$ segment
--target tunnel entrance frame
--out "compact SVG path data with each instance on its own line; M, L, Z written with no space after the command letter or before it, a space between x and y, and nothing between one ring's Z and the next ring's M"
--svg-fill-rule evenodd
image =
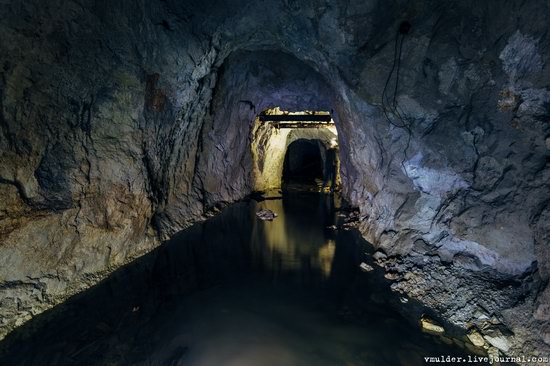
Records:
M295 112L282 110L277 107L266 110L255 117L254 126L251 130L251 151L253 159L253 170L252 174L253 190L263 192L282 188L282 180L285 157L290 144L298 139L313 140L318 140L323 147L322 157L325 164L325 157L324 152L338 143L338 135L335 123L329 111L303 111ZM339 154L336 153L336 188L341 186Z

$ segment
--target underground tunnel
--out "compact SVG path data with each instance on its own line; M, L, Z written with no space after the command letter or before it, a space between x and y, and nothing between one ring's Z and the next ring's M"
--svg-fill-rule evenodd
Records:
M318 141L312 140L298 139L290 144L287 149L284 162L282 179L284 184L288 185L301 183L316 186L318 181L323 179L324 175L323 169L324 165Z
M24 0L0 4L0 340L0 365L424 365L446 363L547 365L550 354L550 38L546 19L550 9L548 1L408 1L389 0L295 1L207 0L200 3L185 0L53 1Z

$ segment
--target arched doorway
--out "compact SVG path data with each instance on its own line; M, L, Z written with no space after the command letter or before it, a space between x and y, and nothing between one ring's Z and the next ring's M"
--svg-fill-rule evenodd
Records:
M324 147L320 140L298 139L290 144L287 149L285 156L283 168L283 186L294 185L306 185L314 187L318 187L323 179L323 163Z

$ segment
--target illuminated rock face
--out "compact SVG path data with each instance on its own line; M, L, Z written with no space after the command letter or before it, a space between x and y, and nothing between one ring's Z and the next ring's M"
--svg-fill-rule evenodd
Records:
M550 210L549 128L550 82L547 23L548 5L542 1L473 2L463 1L443 6L438 2L356 1L335 4L316 1L210 1L197 3L188 1L48 2L34 0L3 5L0 14L0 264L0 334L102 278L110 270L151 249L173 233L193 223L214 207L236 201L260 186L271 186L275 168L261 184L254 181L253 130L257 114L267 109L332 111L338 130L343 194L361 211L361 232L391 258L385 264L413 274L396 278L395 288L431 307L461 328L493 315L516 335L506 340L511 353L536 350L547 354L550 335L547 282L550 275L549 224ZM412 133L411 137L394 115L388 123L380 99L393 62L397 26L405 18L414 26L403 42L398 88L390 81L390 101L394 98Z
M294 142L300 139L318 141L324 146L323 155L325 150L330 148L331 141L337 140L337 134L335 128L331 127L315 129L306 128L290 129L277 129L269 125L257 124L253 132L252 143L252 153L254 162L253 167L253 186L255 191L263 191L274 189L281 188L282 184L283 168L285 157L288 147Z

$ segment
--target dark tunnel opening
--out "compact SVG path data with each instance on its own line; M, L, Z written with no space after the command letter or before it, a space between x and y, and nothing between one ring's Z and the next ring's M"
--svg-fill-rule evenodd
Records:
M289 145L286 152L283 168L283 186L296 184L318 186L323 179L323 159L321 153L322 144L316 140L298 139Z

